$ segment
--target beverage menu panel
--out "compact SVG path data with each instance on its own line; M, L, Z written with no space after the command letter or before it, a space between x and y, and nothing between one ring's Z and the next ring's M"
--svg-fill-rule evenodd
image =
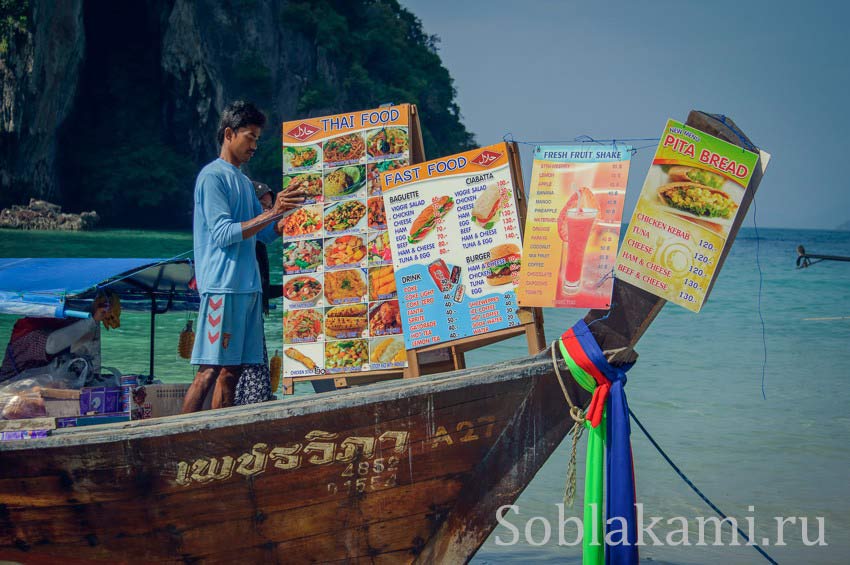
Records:
M535 148L524 242L524 264L520 274L519 301L521 306L590 308L605 309L610 308L613 286L613 271L620 231L631 153L630 146L585 144L574 146L539 146Z

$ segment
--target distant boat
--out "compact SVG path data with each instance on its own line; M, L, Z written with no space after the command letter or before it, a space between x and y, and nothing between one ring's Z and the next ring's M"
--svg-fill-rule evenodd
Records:
M802 245L798 245L797 250L798 257L796 261L797 268L806 268L812 265L825 260L836 261L850 262L850 257L843 256L827 255L815 254L807 253Z

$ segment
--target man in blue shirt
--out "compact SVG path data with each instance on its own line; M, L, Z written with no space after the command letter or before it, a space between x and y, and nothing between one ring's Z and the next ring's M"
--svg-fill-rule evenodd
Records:
M205 166L198 175L195 188L193 225L195 273L201 300L196 337L191 360L199 369L183 403L183 413L200 411L207 393L214 384L212 408L233 406L236 385L242 365L263 363L262 289L255 254L255 239L268 243L277 237L275 222L283 212L294 208L304 201L299 191L280 191L271 210L263 211L250 180L238 168L253 156L266 118L253 104L237 101L226 107L222 114L218 134L221 150L219 158Z

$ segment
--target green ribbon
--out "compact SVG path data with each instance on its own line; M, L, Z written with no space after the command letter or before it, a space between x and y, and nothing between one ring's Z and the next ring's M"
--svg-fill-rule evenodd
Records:
M583 550L582 561L583 565L604 565L604 526L603 505L604 471L604 452L605 432L607 425L605 412L601 424L595 428L586 419L584 424L588 432L588 444L586 462L583 525ZM575 381L588 392L592 393L597 386L594 378L583 370L570 356L562 340L558 340L559 349Z

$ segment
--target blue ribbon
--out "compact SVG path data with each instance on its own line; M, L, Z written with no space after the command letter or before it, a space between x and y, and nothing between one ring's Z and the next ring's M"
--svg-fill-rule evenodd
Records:
M609 364L598 344L584 321L580 319L572 328L588 359L611 381L607 410L606 463L606 540L611 531L616 532L611 537L612 544L606 544L605 561L607 565L635 564L639 562L637 543L637 526L635 505L636 497L633 459L630 441L630 430L629 411L624 388L627 380L625 372L631 368L634 364L625 364L621 367L614 367Z

